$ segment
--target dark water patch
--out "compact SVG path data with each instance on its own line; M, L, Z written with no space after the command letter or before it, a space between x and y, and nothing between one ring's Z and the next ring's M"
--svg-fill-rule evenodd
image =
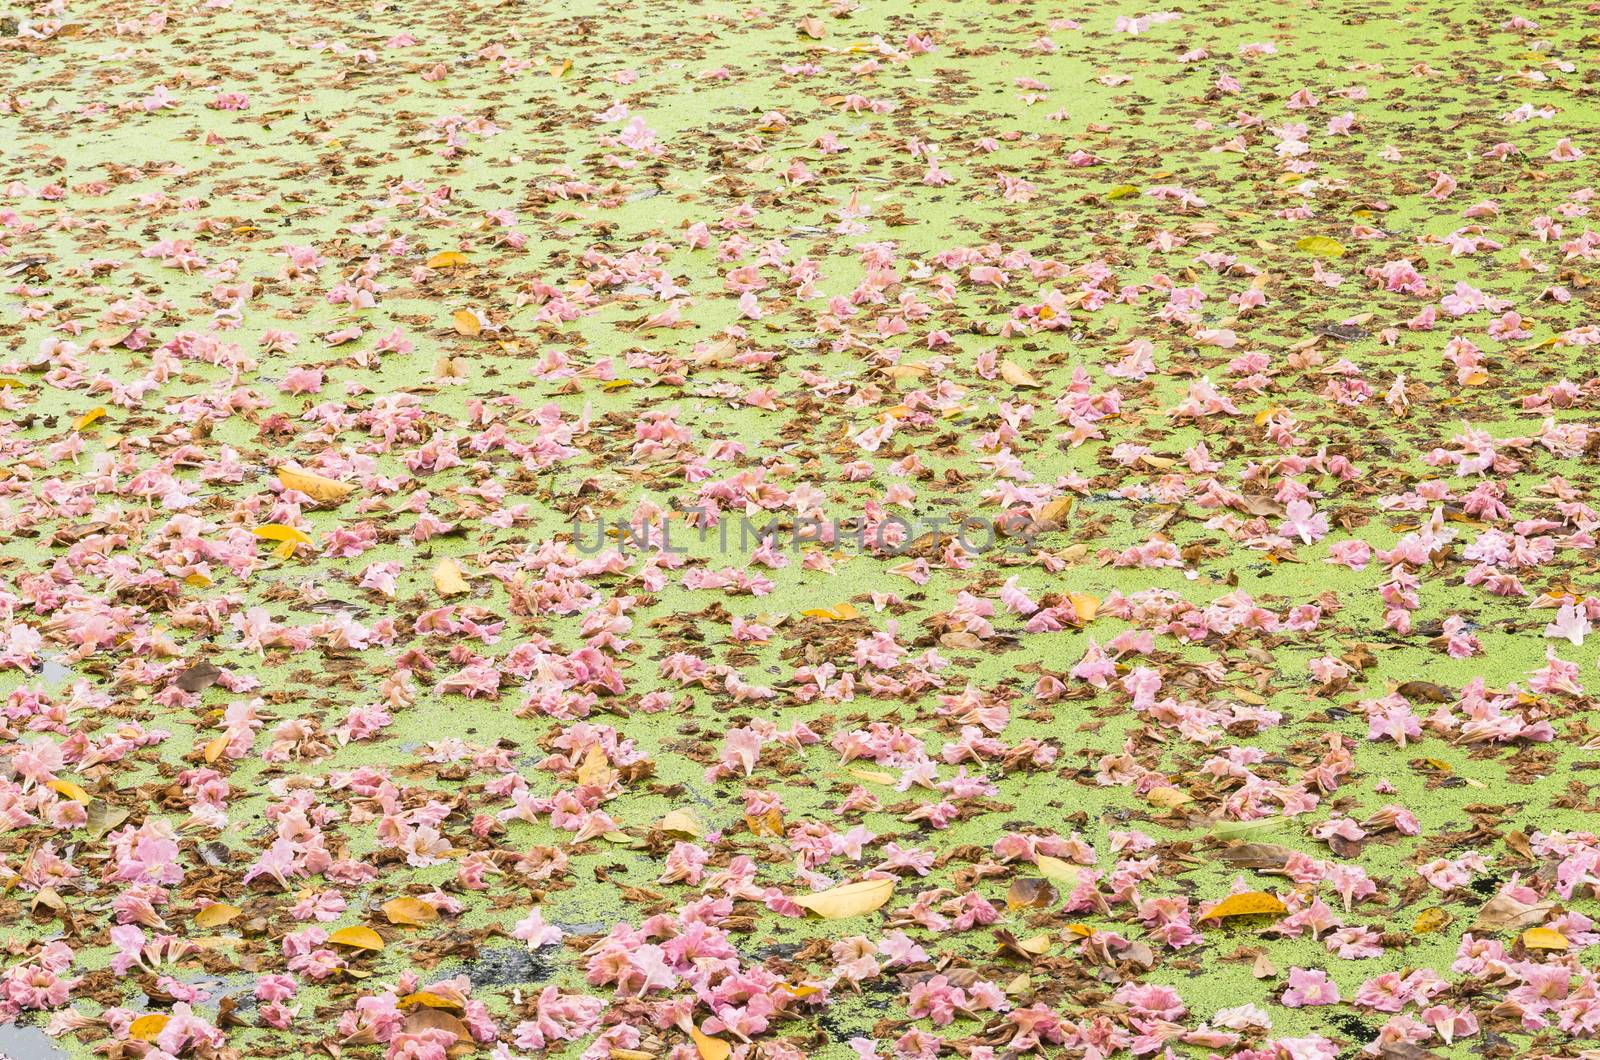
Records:
M474 988L534 984L549 980L556 970L553 961L523 947L509 947L481 951L479 957L465 965L464 970Z

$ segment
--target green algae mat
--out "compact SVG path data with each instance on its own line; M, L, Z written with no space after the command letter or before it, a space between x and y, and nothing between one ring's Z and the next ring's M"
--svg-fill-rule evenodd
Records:
M848 1060L1495 1058L1600 1056L1600 668L1600 222L1600 4L1200 0L1169 9L1017 2L484 3L53 0L0 10L0 1055L11 1059Z

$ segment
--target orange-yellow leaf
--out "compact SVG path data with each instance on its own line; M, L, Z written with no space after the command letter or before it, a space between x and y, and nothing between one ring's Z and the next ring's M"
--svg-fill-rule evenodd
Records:
M131 1038L146 1042L154 1042L164 1029L170 1018L167 1014L159 1013L151 1013L134 1020L128 1027L128 1034Z
M296 528L282 524L266 524L256 528L252 532L256 537L266 540L297 544L312 544L312 538L304 532Z
M1216 904L1202 919L1220 919L1230 917L1268 914L1279 915L1284 913L1288 910L1283 902L1271 893L1259 891L1250 891L1231 895Z
M338 503L351 493L355 487L350 484L305 471L287 467L280 467L275 470L279 480L285 488L296 490L309 496L321 503Z
M444 251L433 255L426 261L426 267L433 269L442 269L467 265L468 260L465 254L455 251Z
M1524 931L1521 937L1524 947L1531 950L1567 951L1570 947L1570 942L1560 932L1548 927L1533 927Z
M415 897L403 896L383 903L382 910L391 924L409 926L422 926L437 919L438 912L432 905Z
M825 621L841 621L857 618L859 613L852 604L845 602L830 608L815 608L803 610L801 614L806 617L815 618Z
M209 764L215 763L225 751L230 741L226 735L215 738L207 743L203 752L204 760Z
M725 1041L719 1038L707 1036L691 1026L690 1031L691 1037L695 1044L701 1060L726 1060L731 1055L732 1047Z
M1068 592L1068 598L1073 607L1078 623L1086 624L1094 620L1102 601L1099 597L1092 594L1077 592Z
M376 931L369 927L359 925L339 929L328 936L327 942L333 944L361 950L382 951L385 944Z
M452 323L457 333L465 336L472 337L479 335L483 328L483 323L480 317L470 309L459 309L452 314Z
M598 743L591 746L577 769L576 776L579 784L604 786L608 785L613 774L605 751Z
M745 815L745 821L746 825L751 834L757 836L782 836L784 832L784 823L781 811L777 809L771 809L760 815Z
M71 781L58 779L50 781L47 786L64 797L87 806L92 800L91 796L79 785Z
M81 431L107 415L106 409L102 406L98 406L74 420L74 430Z

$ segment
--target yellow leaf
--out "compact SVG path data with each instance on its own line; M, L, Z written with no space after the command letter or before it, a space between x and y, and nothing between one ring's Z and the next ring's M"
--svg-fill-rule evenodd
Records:
M1429 908L1420 913L1414 920L1412 931L1416 934L1423 934L1437 932L1449 926L1453 921L1453 916L1447 911L1440 908Z
M1182 790L1168 786L1158 786L1150 789L1146 797L1152 804L1164 809L1175 809L1180 806L1194 801L1192 797Z
M301 530L282 524L266 524L256 528L252 532L256 537L266 540L296 544L312 544L312 538Z
M604 750L598 743L591 746L577 769L576 778L581 785L607 785L613 772L610 768L608 758Z
M242 911L239 907L225 903L212 903L203 908L195 917L195 926L208 929L225 925L240 915Z
M312 473L287 467L278 467L275 473L284 488L296 490L324 503L338 503L354 490L354 486L340 481Z
M463 1007L458 1001L428 991L419 991L405 996L397 1002L398 1007L404 1008L421 1007L457 1011L462 1011Z
M873 783L885 785L892 785L898 783L899 778L886 772L852 768L846 771L853 777Z
M453 559L446 557L433 569L432 576L436 589L440 595L446 597L463 594L470 592L470 586L465 579L460 568Z
M748 830L755 836L782 836L784 832L784 822L781 812L776 809L771 809L758 816L747 814L744 819Z
M197 572L189 575L184 578L185 584L191 587L201 588L208 587L213 584L213 579L201 573Z
M802 616L828 621L841 621L857 618L859 613L852 604L845 602L830 608L818 608L806 609L801 612Z
M204 760L209 764L214 764L226 749L230 741L228 736L224 735L215 738L207 743L203 752Z
M435 254L426 261L426 267L433 269L441 269L462 266L466 265L468 259L464 253L453 251L446 251Z
M67 798L83 805L88 805L92 800L91 796L79 785L71 781L59 780L51 780L46 786Z
M1023 367L1008 359L1002 361L999 367L999 374L1004 381L1017 388L1036 388L1044 385Z
M1094 620L1102 600L1093 594L1077 592L1068 592L1068 600L1072 605L1079 623L1086 624Z
M1131 197L1137 194L1138 190L1136 186L1129 184L1120 184L1111 188L1105 195L1106 200L1115 201Z
M1334 239L1324 236L1308 236L1300 239L1295 244L1297 249L1319 257L1341 257L1345 252L1345 247Z
M661 829L667 832L692 838L699 838L705 834L705 828L703 824L693 812L684 810L672 810L667 813L660 823Z
M331 944L372 951L382 951L385 944L376 931L369 927L359 925L340 929L329 935L326 941Z
M1463 381L1464 385L1473 386L1478 386L1487 382L1490 377L1488 373L1480 369L1472 371Z
M824 919L833 920L861 916L875 911L889 901L897 882L892 876L853 882L815 893L796 896L793 900L802 907Z
M1077 866L1059 858L1038 853L1035 858L1035 864L1043 877L1070 887L1076 887L1082 870Z
M1570 947L1570 943L1562 934L1554 929L1546 927L1533 927L1524 931L1521 937L1524 947L1531 950L1567 951Z
M1043 954L1049 949L1051 941L1049 934L1042 933L1027 939L1019 940L1016 945L1020 949L1033 956L1039 956Z
M691 1026L690 1035L696 1046L701 1060L726 1060L731 1055L732 1047L722 1039L705 1035Z
M1059 525L1064 522L1070 512L1074 502L1074 498L1070 496L1063 496L1047 503L1040 509L1036 522Z
M454 328L458 334L470 337L480 335L484 324L476 313L468 309L459 309L452 314L452 320Z
M74 430L81 431L107 415L106 409L102 406L98 406L79 417L74 421Z
M635 385L633 380L625 378L610 380L603 384L602 390L607 391L612 391L630 387Z
M1280 406L1273 406L1262 410L1257 413L1254 418L1255 425L1261 426L1274 416L1284 411Z
M1260 891L1251 891L1231 895L1221 901L1208 912L1202 919L1220 919L1230 917L1269 914L1277 915L1287 912L1285 904L1273 894Z
M927 374L929 370L925 364L896 364L882 367L879 371L896 381L916 379Z
M438 912L432 905L415 897L403 896L384 903L381 908L391 924L409 926L422 926L438 919Z
M164 1029L170 1018L167 1014L159 1013L152 1013L140 1017L132 1022L127 1029L129 1037L146 1042L154 1042Z

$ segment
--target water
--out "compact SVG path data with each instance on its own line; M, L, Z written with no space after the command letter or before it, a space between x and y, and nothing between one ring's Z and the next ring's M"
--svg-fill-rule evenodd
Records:
M39 1028L11 1023L0 1025L0 1060L67 1060L68 1054Z

